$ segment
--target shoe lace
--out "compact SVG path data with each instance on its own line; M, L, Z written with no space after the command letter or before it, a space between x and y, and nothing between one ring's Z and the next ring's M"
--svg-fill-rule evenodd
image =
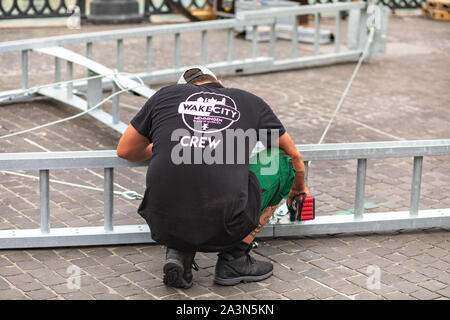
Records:
M255 258L254 258L248 254L247 253L247 258L250 263L253 264L256 262Z
M195 271L199 271L199 267L195 260L193 260L192 265L192 266Z

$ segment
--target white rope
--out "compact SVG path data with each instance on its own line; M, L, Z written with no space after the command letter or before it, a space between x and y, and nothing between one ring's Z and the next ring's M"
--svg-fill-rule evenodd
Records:
M345 89L338 103L336 108L325 129L322 135L319 140L318 144L321 144L325 138L325 137L342 105L356 76L364 59L365 59L371 45L373 41L375 32L375 27L371 26L367 42L364 50L361 56Z
M49 179L49 182L57 184L65 185L93 191L97 191L104 192L104 189L90 186L72 183L71 183L64 181L52 179ZM122 196L130 200L135 200L133 199L139 200L143 198L143 196L134 191L124 189L127 191L113 191L114 194ZM35 180L39 180L40 178L41 177L21 173L9 171L0 171L1 172L7 174Z
M119 74L126 75L131 78L135 78L139 84L139 85L129 88L121 83L118 77L119 73L116 71L110 75L105 74L71 80L58 82L50 84L33 87L25 90L24 93L36 92L43 88L56 86L65 84L76 81L85 80L89 80L102 77L108 77L112 76L115 83L120 90L110 95L91 108L87 110L71 116L31 128L5 135L0 136L0 139L2 139L19 135L41 129L53 125L69 121L82 116L94 110L112 98L119 94L133 90L137 88L145 86L144 81L138 76L123 72ZM130 200L136 199L137 200L143 199L143 196L135 191L129 190L122 186L116 183L113 184L125 191L114 191L114 194L120 195ZM83 185L71 183L59 180L50 179L51 182L95 191L104 191L104 189ZM39 179L39 177L8 171L1 171L8 174L33 179ZM102 178L105 178L90 170L86 169L91 173ZM30 140L28 140L29 143L36 144Z
M79 113L72 116L61 119L41 125L28 129L0 136L0 139L8 138L37 130L57 124L72 120L76 118L80 117L98 108L107 101L116 96L124 92L130 91L140 87L145 86L144 82L137 76L136 77L139 81L139 85L129 88L125 88L117 82L118 87L122 88L121 90L114 93L110 95L101 101L91 108L85 111ZM116 78L113 80L116 81Z

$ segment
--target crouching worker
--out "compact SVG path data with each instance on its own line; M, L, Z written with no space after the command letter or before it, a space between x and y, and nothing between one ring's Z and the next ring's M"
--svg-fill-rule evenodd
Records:
M200 66L184 71L177 84L162 88L151 97L132 120L119 142L117 149L118 156L135 162L150 159L146 180L146 191L138 212L149 224L152 238L158 243L167 247L163 281L167 285L180 288L190 288L193 281L192 267L196 252L219 252L213 281L222 285L234 285L241 282L260 281L272 276L273 267L270 262L256 260L249 254L255 237L272 215L278 203L285 197L291 203L293 198L303 192L309 193L305 183L305 170L303 160L290 137L269 106L260 98L243 90L223 87L216 77L209 69ZM252 156L252 150L258 140L266 146L265 150Z

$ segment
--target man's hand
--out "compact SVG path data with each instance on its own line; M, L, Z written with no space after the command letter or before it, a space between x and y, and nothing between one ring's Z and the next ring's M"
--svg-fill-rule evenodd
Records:
M302 190L292 188L288 194L287 203L290 207L292 203L294 198L302 193L307 193L305 194L310 195L309 189L306 187Z
M143 136L130 124L124 133L119 142L117 148L117 155L121 158L123 158L133 162L138 162L150 159L152 155L152 145L147 138Z

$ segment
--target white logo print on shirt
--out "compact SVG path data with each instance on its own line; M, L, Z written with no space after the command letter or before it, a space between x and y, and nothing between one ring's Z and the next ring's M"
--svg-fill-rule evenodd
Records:
M184 102L181 102L178 108L178 113L182 115L185 125L193 131L201 133L212 133L221 131L226 129L229 127L240 118L240 114L233 99L225 95L208 92L201 92L190 95Z

